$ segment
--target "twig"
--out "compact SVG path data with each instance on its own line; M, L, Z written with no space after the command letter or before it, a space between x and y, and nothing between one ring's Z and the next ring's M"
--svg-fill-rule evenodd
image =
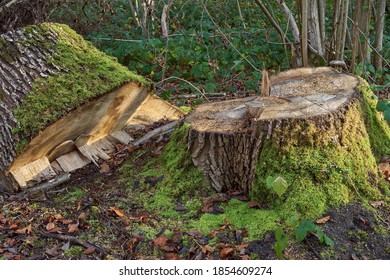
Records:
M45 191L46 191L53 188L58 186L70 180L70 174L68 173L64 173L62 174L42 183L30 188L29 188L22 192L17 195L18 200L19 199L23 199L29 196L38 192Z
M174 95L170 96L170 99L185 99L196 98L199 96L195 94L182 94L180 95ZM212 98L225 97L226 95L226 93L224 92L217 93L219 92L215 93L205 93L205 94L208 98Z
M182 81L190 85L191 86L200 93L202 97L206 99L208 102L209 100L205 94L205 93L200 90L190 82L186 80L175 76L171 76L171 77L166 78L156 83L156 85L160 84L168 80L175 79Z
M208 15L210 19L216 27L219 32L220 33L224 36L223 37L242 58L243 58L255 71L260 72L262 71L259 69L240 52L235 46L227 37L222 31L219 27L217 23L216 23L211 15L208 10L205 4L203 3L204 10L205 10Z
M179 121L174 121L165 125L162 126L146 134L142 137L136 140L129 145L133 146L138 146L143 144L150 140L150 139L154 137L170 130L174 128L180 121L178 120Z
M69 241L69 242L86 248L93 247L97 252L103 256L105 256L108 254L106 250L92 243L82 241L77 238L73 236L64 235L60 234L48 233L41 231L40 232L40 233L43 237L56 239L64 241Z

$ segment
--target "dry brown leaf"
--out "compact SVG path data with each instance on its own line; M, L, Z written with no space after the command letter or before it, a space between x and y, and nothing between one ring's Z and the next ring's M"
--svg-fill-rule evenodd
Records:
M11 230L14 230L18 228L18 225L14 223L15 224L11 224L10 227Z
M45 253L49 255L54 257L55 256L59 255L59 252L58 252L56 247L54 247L46 249Z
M359 260L359 259L356 254L352 254L351 257L353 260Z
M78 229L78 225L79 225L77 222L76 224L72 224L68 225L68 233L73 233L77 231Z
M154 245L158 247L162 247L166 246L167 243L169 239L165 236L161 236L156 238L153 240Z
M252 208L259 209L261 208L259 203L255 200L253 200L248 204L248 208Z
M60 214L56 214L55 216L54 214L54 218L57 220L62 220L63 218L64 217Z
M125 215L123 211L118 208L114 206L111 206L110 209L111 210L115 212L119 217L124 217Z
M329 216L326 216L321 218L317 220L316 221L317 224L324 224L330 220L331 218L330 214Z
M55 227L48 232L52 233L55 233L61 231L61 228L57 226Z
M64 219L66 220L62 220L62 223L65 225L71 224L73 221L72 219Z
M237 245L236 248L241 249L246 249L249 245L249 243L243 243L245 244Z
M111 170L110 166L106 163L102 163L104 164L101 164L99 172L102 173L109 173Z
M385 205L385 202L382 200L378 201L376 201L370 202L370 205L374 207L383 206Z
M242 258L240 259L245 260L250 260L250 259L249 255L244 255L240 257Z
M85 219L86 215L85 212L81 212L78 217L78 219Z
M32 230L32 226L31 224L21 229L16 230L15 232L19 234L31 234Z
M46 225L46 230L49 231L50 231L55 228L55 223L51 222Z
M167 260L178 260L180 259L178 255L174 253L168 253L164 254L164 259Z
M230 256L232 255L235 250L236 249L232 248L226 247L228 248L223 248L220 253L221 260L222 259L226 259Z
M88 247L87 249L83 251L83 254L88 255L94 252L96 249L95 247Z
M0 212L0 220L4 219L3 213L2 215Z
M212 252L212 247L210 245L206 244L205 246L202 246L202 251L205 255L207 252Z

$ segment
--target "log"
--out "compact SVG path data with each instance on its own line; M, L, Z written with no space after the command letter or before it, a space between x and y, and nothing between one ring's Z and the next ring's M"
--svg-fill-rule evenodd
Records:
M134 139L125 131L127 126L148 125L164 119L174 121L183 117L185 113L153 94L153 86L142 77L133 73L114 59L100 52L67 26L53 23L44 23L36 26L29 26L0 35L0 185L11 191L18 191L52 178L62 172L70 172L92 162L98 164L99 159L107 159L114 150L117 143L126 144Z
M270 78L270 97L254 97L212 103L202 104L185 117L184 124L187 128L186 141L193 164L202 171L206 179L218 191L239 190L248 194L266 195L265 183L268 176L282 176L291 184L297 181L320 185L329 183L321 180L335 170L349 177L348 181L362 188L367 185L378 185L380 180L376 163L380 157L390 152L390 129L376 109L367 85L356 76L339 73L328 67L300 68L283 72ZM340 178L340 189L346 184Z

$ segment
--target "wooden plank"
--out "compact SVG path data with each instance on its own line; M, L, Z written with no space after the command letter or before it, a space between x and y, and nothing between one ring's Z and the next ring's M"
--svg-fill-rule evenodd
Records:
M87 165L91 162L88 158L85 157L77 151L73 151L56 159L57 162L62 169L62 170L66 172L70 172L83 167Z

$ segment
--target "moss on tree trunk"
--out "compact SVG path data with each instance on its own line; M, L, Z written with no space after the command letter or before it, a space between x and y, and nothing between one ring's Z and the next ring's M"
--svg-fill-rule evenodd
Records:
M389 154L390 144L390 129L375 108L375 101L365 82L351 75L339 74L327 68L291 70L273 78L270 97L255 98L201 105L186 117L180 133L170 141L187 147L186 157L193 159L189 165L198 167L208 182L218 191L238 190L248 194L271 210L276 211L281 219L287 219L295 212L311 219L323 213L330 206L335 206L346 203L359 196L371 199L377 198L388 188L377 169L377 162L381 157ZM287 190L279 197L266 183L267 179L280 176L288 183ZM184 163L167 156L169 166ZM170 144L164 153L171 154L174 144Z

